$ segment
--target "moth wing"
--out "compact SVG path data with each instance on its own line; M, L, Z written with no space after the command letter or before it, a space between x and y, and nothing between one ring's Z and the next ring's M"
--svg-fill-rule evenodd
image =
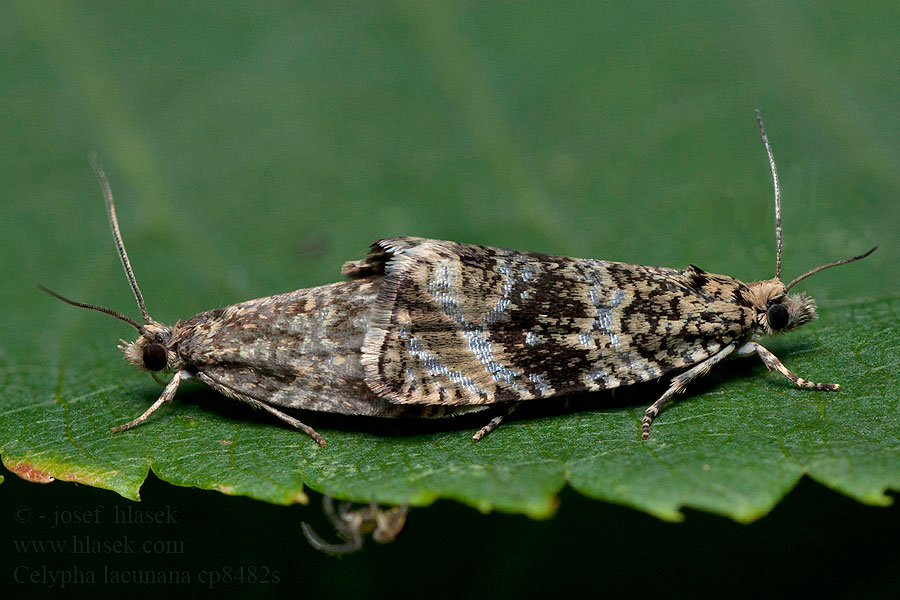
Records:
M257 402L283 408L302 409L344 414L385 415L396 412L396 407L372 393L363 380L360 350L368 324L368 314L377 299L378 282L371 279L359 279L257 299L199 314L176 326L178 352L190 372L207 376L204 380L224 395L251 403Z
M361 349L383 277L374 276L271 296L201 313L176 326L177 350L188 371L224 395L258 406L262 404L274 407L344 414L390 417L404 416L430 418L480 410L480 406L404 406L377 395L365 384L361 359ZM416 243L410 239L405 245L399 243L391 248L412 247Z
M474 405L546 397L582 391L598 390L650 380L702 361L747 332L753 311L742 303L742 283L732 278L708 274L695 267L679 270L552 256L433 240L400 238L377 241L369 255L382 257L384 278L361 353L366 384L378 395L400 404Z
M405 237L387 238L379 240L372 244L366 256L362 259L355 261L348 261L343 264L341 271L344 276L353 279L384 275L387 263L392 257L401 255L409 252L417 246L433 241L428 239L409 236Z

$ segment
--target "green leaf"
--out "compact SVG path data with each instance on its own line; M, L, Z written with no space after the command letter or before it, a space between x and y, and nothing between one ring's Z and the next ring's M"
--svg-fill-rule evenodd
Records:
M612 395L600 393L579 398L580 410L511 421L477 444L470 440L472 421L436 432L384 421L362 422L369 431L354 431L354 419L341 419L344 429L320 428L329 445L320 449L310 438L235 407L209 391L180 392L178 402L140 427L118 435L108 434L108 428L142 412L155 392L149 385L116 382L109 370L74 376L58 375L56 392L41 391L53 374L39 368L6 370L2 386L4 403L0 431L4 464L113 490L135 500L149 469L172 484L218 490L278 503L305 501L304 485L343 498L423 505L440 498L452 498L486 511L496 509L544 518L554 512L556 495L566 483L589 497L630 505L670 520L681 519L680 508L688 505L747 522L767 513L805 474L864 503L888 504L885 489L900 489L900 414L896 410L898 379L897 298L830 307L815 328L800 331L773 345L789 367L816 380L841 381L845 388L838 394L801 390L752 359L730 361L692 395L661 413L649 442L638 441L641 407L589 410L588 405L602 406ZM616 403L653 399L659 386L642 386L615 394Z
M718 4L697 8L583 4L576 17L555 7L484 5L426 11L403 1L390 7L288 9L267 4L219 3L215 11L179 4L43 4L22 2L0 7L6 64L0 99L0 175L4 184L0 342L0 454L8 468L27 478L81 481L135 498L150 468L166 481L283 503L304 501L304 485L345 498L421 504L448 497L481 508L548 516L566 483L583 494L676 520L685 504L748 521L766 513L804 474L864 502L883 505L897 482L898 250L900 139L893 123L900 112L900 91L890 56L898 56L894 22L883 6ZM326 448L194 383L141 428L111 436L107 429L136 417L159 395L158 385L126 366L113 345L133 330L105 316L64 305L35 289L39 282L74 298L137 314L112 245L97 184L86 159L96 149L116 195L120 225L152 316L169 323L213 307L337 280L341 262L361 257L370 241L392 235L415 235L566 255L678 267L691 264L749 281L773 276L772 182L752 110L762 110L782 182L786 277L881 244L872 258L816 276L802 284L820 303L821 320L770 344L787 366L807 379L842 383L840 394L801 391L751 358L726 362L659 416L649 442L638 441L639 414L662 390L649 385L531 407L476 445L470 439L482 416L424 424L302 415L330 442Z

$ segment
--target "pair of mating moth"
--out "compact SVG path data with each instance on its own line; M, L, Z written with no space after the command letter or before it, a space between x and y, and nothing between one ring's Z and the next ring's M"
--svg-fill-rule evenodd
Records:
M282 409L297 409L366 416L436 418L500 407L497 415L472 437L477 441L493 429L522 401L619 387L671 376L669 387L646 411L640 428L643 440L649 437L650 425L667 401L726 357L758 354L764 363L804 389L837 390L839 385L814 383L794 374L756 340L769 334L789 331L816 318L815 302L804 293L787 295L798 282L823 269L864 258L873 251L818 267L785 284L781 280L782 241L779 185L772 152L757 110L757 119L770 164L775 191L776 277L747 284L732 277L708 273L695 266L675 269L564 257L410 237L379 239L364 258L344 264L342 271L348 281L261 298L201 313L170 327L150 318L122 241L108 180L95 160L117 249L143 318L143 324L110 309L55 296L73 305L107 313L137 328L138 340L118 346L130 363L153 373L173 373L159 398L142 416L111 430L116 432L136 427L173 398L182 379L197 378L222 394L264 410L326 445L320 434Z

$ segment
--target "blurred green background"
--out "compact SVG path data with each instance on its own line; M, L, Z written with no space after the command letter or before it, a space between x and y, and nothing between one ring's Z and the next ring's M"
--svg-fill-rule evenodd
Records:
M120 360L112 345L128 328L53 301L35 289L40 282L70 296L138 315L111 242L100 193L86 156L97 151L111 181L126 242L152 316L166 323L236 301L338 280L342 261L361 257L370 241L390 235L415 235L552 253L678 267L691 263L749 281L774 275L771 178L752 111L760 107L782 179L786 276L881 245L866 262L822 273L804 286L823 305L897 295L900 170L900 6L896 3L778 2L502 4L340 3L10 3L1 6L0 171L4 188L0 341L0 368L64 362L81 369ZM760 524L741 526L694 512L678 526L565 493L558 517L540 524L521 517L485 516L445 503L414 513L409 536L341 562L317 556L299 536L299 512L205 492L169 489L154 479L146 504L176 502L184 514L189 566L266 562L283 573L280 585L246 588L257 594L402 596L420 590L429 572L452 594L508 597L588 586L597 593L625 590L685 594L746 579L743 592L823 589L863 597L896 589L900 553L888 543L900 528L899 510L862 507L808 483ZM57 484L41 488L8 479L0 488L4 520L23 501L33 506L124 502L107 492ZM288 522L290 535L254 524ZM720 541L727 550L711 553L703 540ZM564 578L551 575L563 565L573 572Z

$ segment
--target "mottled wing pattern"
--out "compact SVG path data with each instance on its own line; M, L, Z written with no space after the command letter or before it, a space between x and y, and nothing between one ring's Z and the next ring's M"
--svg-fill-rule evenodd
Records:
M205 374L204 380L224 395L241 400L264 403L272 406L344 414L388 417L436 418L476 411L484 407L420 406L400 405L377 395L365 384L361 362L361 349L383 279L379 275L252 300L199 314L176 326L178 337L176 350L185 363L187 370L195 375Z
M351 414L381 415L392 412L391 404L375 395L364 385L360 360L360 350L381 283L381 277L339 283L262 298L198 314L175 328L182 335L176 350L194 374L201 372L217 383L220 392L233 397L245 396L275 406Z
M733 278L709 274L693 266L684 270L639 266L622 263L552 256L441 241L401 238L377 241L368 258L353 264L371 266L384 259L384 276L370 328L364 339L362 361L367 385L378 395L399 403L459 406L546 397L586 390L600 390L653 379L704 360L734 340L747 336L755 316L744 296L747 286Z

